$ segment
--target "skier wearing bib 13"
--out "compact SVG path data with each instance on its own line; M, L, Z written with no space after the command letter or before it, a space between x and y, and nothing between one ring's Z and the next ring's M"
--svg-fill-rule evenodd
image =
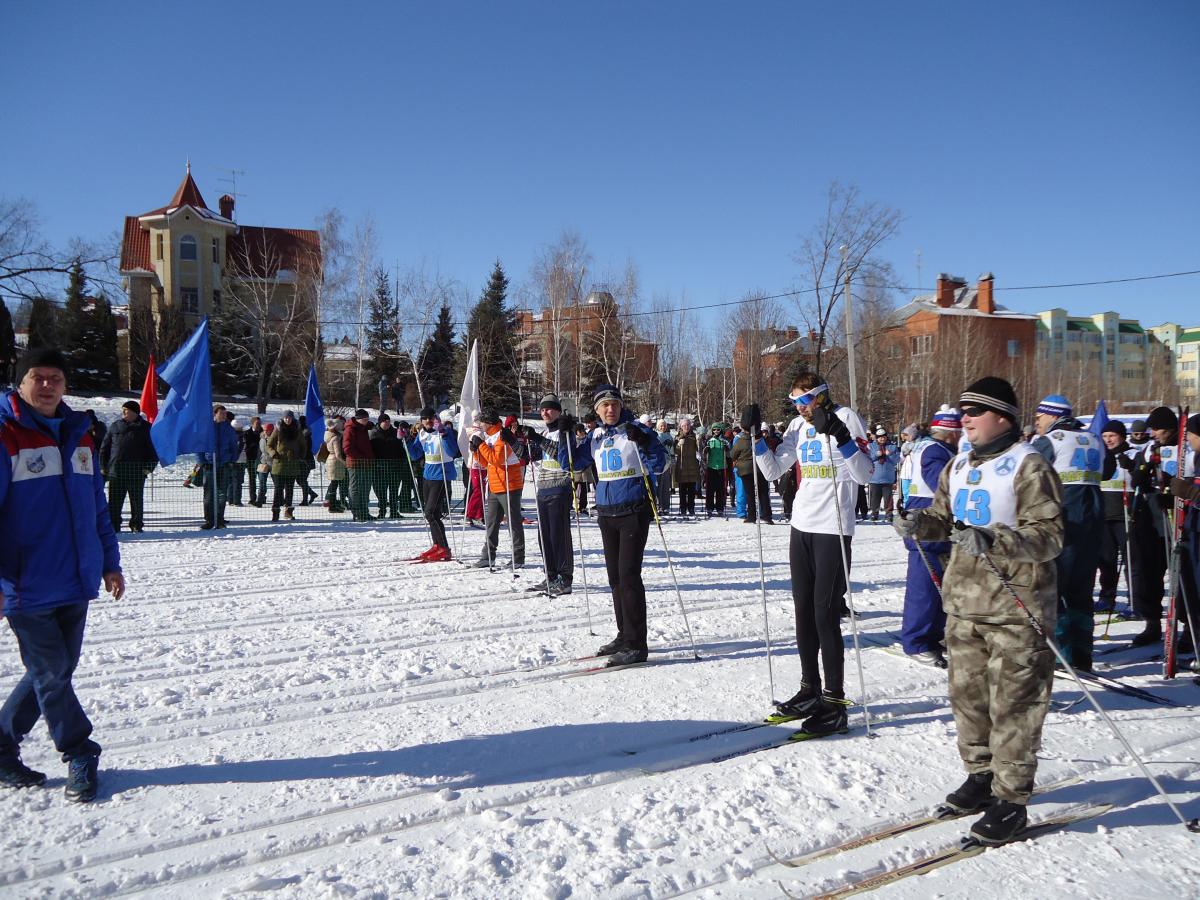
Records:
M997 572L1049 634L1055 628L1058 594L1055 561L1063 547L1063 487L1053 467L1035 448L1021 440L1017 399L1011 384L1000 378L986 377L972 384L961 396L959 408L971 450L959 454L942 471L932 505L894 523L901 536L920 541L951 541L953 546L943 582L943 603L947 614L946 641L949 658L949 694L958 734L958 748L969 778L947 797L946 804L961 812L987 811L971 828L972 835L984 843L1006 842L1025 828L1027 802L1033 790L1042 725L1049 706L1055 656L1016 603Z
M600 648L597 655L610 655L609 666L628 665L647 661L646 595L641 573L643 556L652 517L651 500L646 491L646 474L661 470L665 453L653 430L638 423L623 405L620 389L610 384L599 385L594 396L594 406L601 423L577 444L562 438L558 444L558 462L576 472L594 462L596 475L596 507L618 630L617 638ZM576 421L568 414L559 419L559 435L573 435Z

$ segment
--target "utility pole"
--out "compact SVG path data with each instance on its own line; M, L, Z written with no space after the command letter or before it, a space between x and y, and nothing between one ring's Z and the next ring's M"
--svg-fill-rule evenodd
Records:
M857 401L854 344L854 328L851 285L852 272L848 264L849 247L843 243L840 248L844 276L844 291L848 373L849 379L850 405L857 413Z

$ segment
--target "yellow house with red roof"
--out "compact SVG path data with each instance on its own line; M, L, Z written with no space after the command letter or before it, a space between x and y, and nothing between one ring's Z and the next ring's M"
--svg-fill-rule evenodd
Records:
M313 230L240 225L234 220L235 200L227 194L219 198L217 211L210 210L192 176L188 162L184 178L167 205L124 219L119 273L128 298L131 323L138 311L149 312L156 336L160 333L167 310L180 312L185 329L190 332L202 316L220 312L231 291L242 290L271 297L271 304L289 308L303 280L320 277L322 262L320 234ZM139 387L131 381L129 336L121 342L122 385L132 388Z

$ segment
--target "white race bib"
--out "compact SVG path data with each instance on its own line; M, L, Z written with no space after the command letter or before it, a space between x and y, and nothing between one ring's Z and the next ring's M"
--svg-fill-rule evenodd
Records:
M1038 453L1029 444L1017 442L1002 455L982 463L976 467L970 466L969 454L959 454L950 464L952 468L948 483L948 491L952 514L955 519L968 525L981 527L999 523L1012 527L1016 527L1017 517L1014 478L1025 457Z

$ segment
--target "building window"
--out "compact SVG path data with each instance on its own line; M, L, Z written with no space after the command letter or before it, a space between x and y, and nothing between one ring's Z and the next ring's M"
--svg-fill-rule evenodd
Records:
M156 257L159 261L163 259L164 247L164 238L161 233L156 235Z
M180 241L180 259L193 261L197 260L197 243L195 237L190 235L184 235Z
M199 312L198 289L193 287L181 287L180 292L182 309L185 313L196 314Z
M1011 339L1007 341L1007 354L1009 359L1018 358L1021 354L1021 346L1019 340Z
M219 239L214 237L211 242L212 258L212 263L219 263Z
M212 293L212 307L213 311L219 311L221 307L221 290L214 289Z
M927 334L914 336L910 338L911 352L913 356L927 355L933 352L933 335Z

